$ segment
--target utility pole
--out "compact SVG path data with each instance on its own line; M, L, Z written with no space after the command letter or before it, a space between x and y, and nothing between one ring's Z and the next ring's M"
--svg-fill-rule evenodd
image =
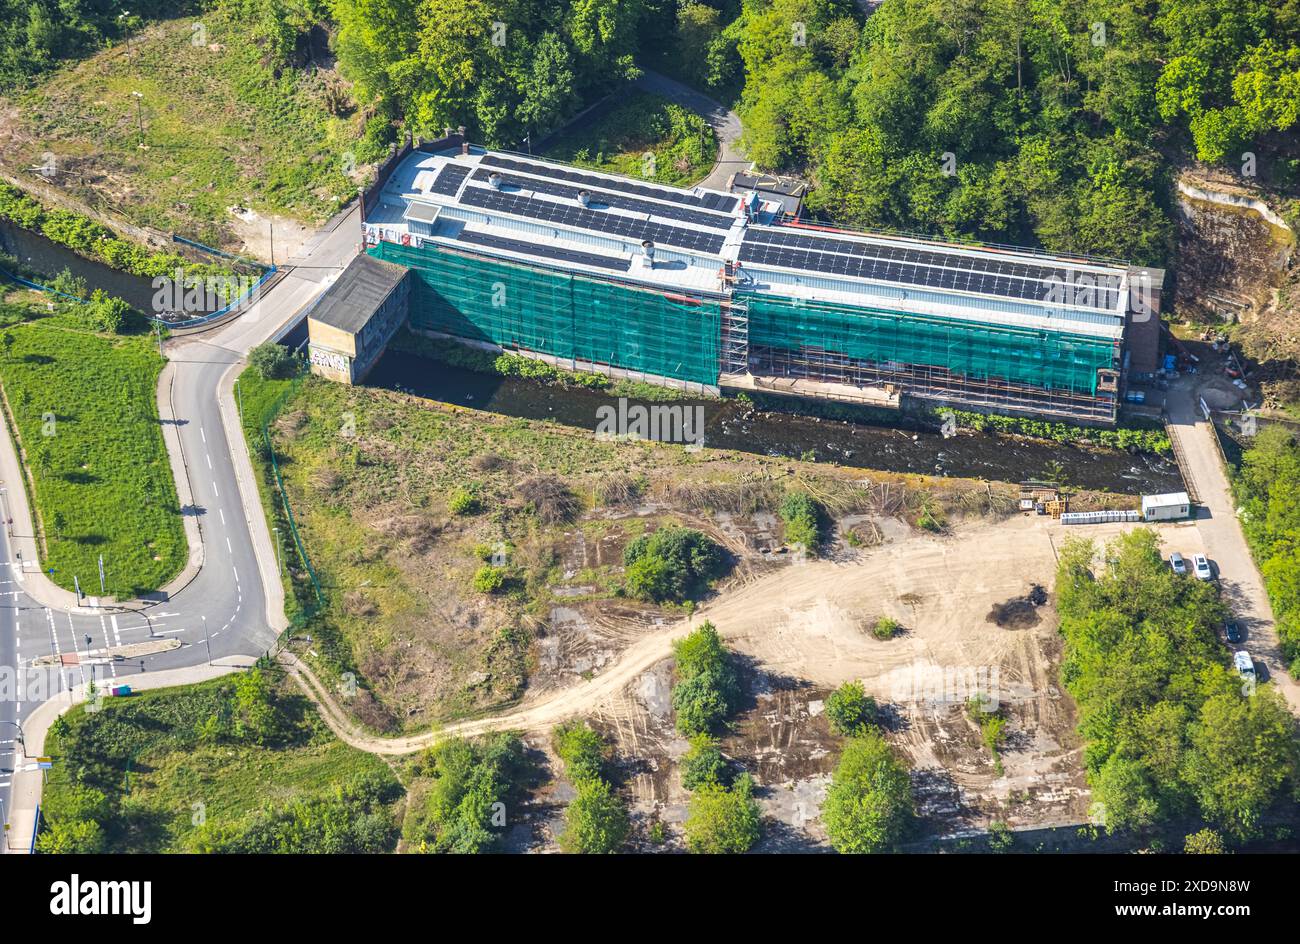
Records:
M272 267L275 267L274 254L274 227L273 222L268 221L270 248L270 262Z
M210 646L210 637L208 633L208 629L206 615L203 615L202 618L205 636L205 644L207 651L207 659L210 667L212 664L212 658Z
M274 540L275 546L277 565L277 570L278 576L283 577L283 570L281 557L280 538L280 529L277 527L273 527Z
M101 593L102 595L106 594L105 581L105 572L104 567L103 556L101 553L98 558L99 577L101 585Z
M161 323L156 321L155 322L155 326L158 342L158 349L160 357L164 357L163 350L163 340L161 332Z
M235 382L235 388L237 395L238 405L238 409L241 425L242 426L244 421L242 409L242 387L241 389L238 379Z

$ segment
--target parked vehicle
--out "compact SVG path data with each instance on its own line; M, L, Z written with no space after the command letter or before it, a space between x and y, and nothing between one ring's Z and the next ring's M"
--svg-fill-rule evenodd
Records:
M1229 643L1237 644L1243 641L1243 636L1240 625L1235 620L1229 620L1225 622L1224 632L1225 630L1225 637Z
M1170 555L1169 563L1174 573L1181 576L1185 576L1188 572L1187 563L1180 553L1175 552Z
M1198 579L1205 581L1209 581L1213 579L1213 573L1209 562L1205 555L1198 554L1193 557L1192 563L1194 576Z
M1124 399L1128 402L1138 404L1144 403L1145 399L1145 391L1130 391L1126 393Z
M1246 680L1254 680L1256 675L1253 660L1249 653L1243 650L1239 650L1234 653L1234 665L1240 676Z

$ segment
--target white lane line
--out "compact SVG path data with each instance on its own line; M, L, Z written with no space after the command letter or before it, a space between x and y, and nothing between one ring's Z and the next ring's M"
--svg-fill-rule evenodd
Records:
M230 541L228 535L225 540L227 545L228 550L233 556L233 548Z
M219 513L223 527L226 523L224 517L224 511L219 507Z
M219 491L217 490L217 486L214 479L212 483L213 493L214 491L214 497L219 497Z
M201 425L199 429L203 441L206 445L206 437L204 429Z
M119 626L117 617L115 614L110 616L114 641L114 645L119 647L122 645Z
M205 459L207 463L209 470L213 468L209 454L205 453Z
M45 610L51 639L51 653L55 658L56 664L59 668L58 675L60 682L60 694L65 687L70 688L64 676L66 671L62 664L62 654L58 639L53 616L51 611L47 606Z
M103 634L106 651L110 647L110 642L107 624L103 616L100 616L101 630ZM109 662L110 670L112 677L116 677L116 662L110 657Z
M70 611L67 615L70 633L72 638L74 654L76 654L78 667L83 686L87 681L86 672L86 665L89 655L89 646L87 652L87 659L81 658L79 635L73 621Z

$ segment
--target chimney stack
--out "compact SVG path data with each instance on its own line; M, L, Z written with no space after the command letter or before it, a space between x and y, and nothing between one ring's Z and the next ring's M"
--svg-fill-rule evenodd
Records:
M649 239L642 241L643 259L643 266L649 268L654 268L654 254L655 250L654 243Z

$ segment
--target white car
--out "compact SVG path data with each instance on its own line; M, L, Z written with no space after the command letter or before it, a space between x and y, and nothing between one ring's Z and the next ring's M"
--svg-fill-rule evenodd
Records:
M1169 561L1172 571L1179 576L1184 576L1188 573L1186 562L1182 555L1177 552L1175 552L1170 555Z
M1193 557L1192 563L1194 576L1198 579L1208 581L1213 579L1213 575L1210 564L1205 555L1198 554Z

